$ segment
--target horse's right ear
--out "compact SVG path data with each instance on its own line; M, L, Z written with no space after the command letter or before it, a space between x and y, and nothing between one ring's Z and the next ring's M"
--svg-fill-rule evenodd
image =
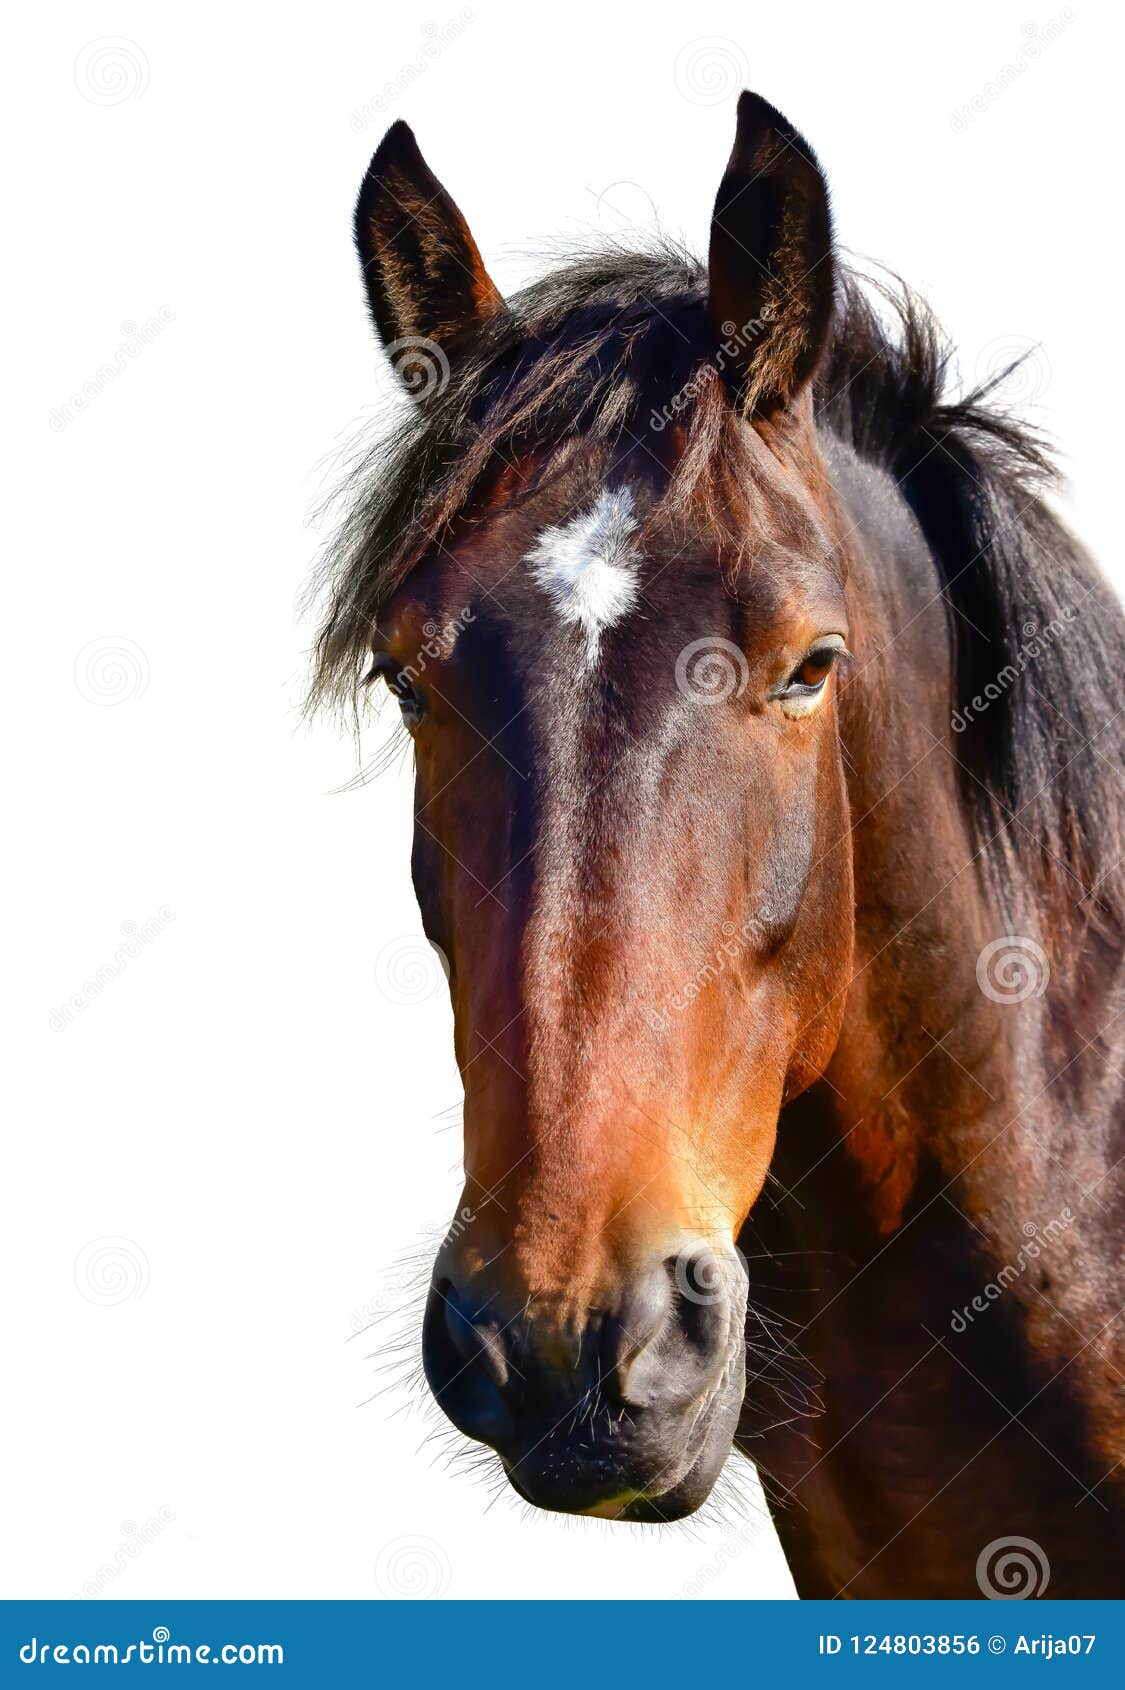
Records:
M460 211L425 162L409 127L400 120L388 130L372 159L360 189L355 214L355 236L373 319L393 363L408 387L417 392L417 365L426 363L426 348L418 349L421 341L438 347L440 363L459 341L504 307L501 296L488 275L475 242Z
M747 414L769 415L787 408L812 377L830 332L834 300L832 237L827 185L812 149L781 113L759 96L745 91L739 99L735 143L714 207L710 241L707 318L715 359L737 405Z

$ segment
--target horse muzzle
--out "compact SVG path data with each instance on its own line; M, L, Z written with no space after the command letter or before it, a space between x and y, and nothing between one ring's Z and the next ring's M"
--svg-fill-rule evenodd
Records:
M733 1251L695 1243L673 1256L665 1256L618 1287L605 1287L582 1309L559 1295L537 1294L484 1273L458 1279L438 1263L427 1302L422 1353L428 1382L439 1405L460 1432L497 1450L509 1482L522 1498L544 1509L637 1521L666 1521L688 1515L705 1500L731 1448L745 1384L744 1331L747 1279Z

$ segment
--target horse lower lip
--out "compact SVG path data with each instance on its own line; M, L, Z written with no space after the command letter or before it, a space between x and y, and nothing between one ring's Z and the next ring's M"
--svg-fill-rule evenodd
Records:
M523 1487L511 1470L506 1468L508 1479L521 1499L540 1509L628 1523L669 1523L692 1513L703 1499L703 1493L689 1501L681 1495L679 1486L667 1493L635 1488L624 1488L597 1500L586 1501L578 1497L571 1498L564 1495L536 1495Z
M645 1492L627 1491L617 1496L582 1510L586 1516L609 1519L622 1519L629 1509L639 1501L647 1500Z
M578 1489L568 1494L566 1489L555 1490L549 1487L537 1493L520 1482L518 1471L519 1462L509 1465L506 1461L504 1467L509 1482L521 1499L536 1507L554 1512L575 1513L590 1517L613 1519L628 1518L630 1510L642 1503L657 1501L645 1491L632 1486L620 1486L603 1496L584 1497Z
M508 1481L523 1500L546 1510L614 1519L661 1519L661 1497L676 1491L699 1462L703 1451L693 1440L679 1449L620 1450L584 1448L532 1439L528 1447L498 1451Z

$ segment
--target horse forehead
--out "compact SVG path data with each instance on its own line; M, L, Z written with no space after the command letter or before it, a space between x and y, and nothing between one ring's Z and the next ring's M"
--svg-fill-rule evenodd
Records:
M627 486L605 487L564 520L542 528L523 557L532 580L540 590L551 613L563 624L579 626L586 637L585 664L590 668L597 657L603 632L621 621L635 606L641 589L639 570L643 555L633 494Z

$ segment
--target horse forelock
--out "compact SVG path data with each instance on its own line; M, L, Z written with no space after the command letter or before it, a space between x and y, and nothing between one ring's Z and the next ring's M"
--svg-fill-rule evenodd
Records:
M606 495L624 480L613 467L635 462L658 487L657 519L711 533L719 560L733 572L772 543L820 555L843 574L847 560L810 429L794 436L788 464L736 416L719 377L704 323L706 272L687 252L666 244L635 253L609 248L580 256L514 296L459 354L444 387L400 414L347 480L350 508L317 580L328 604L316 649L310 704L353 705L379 613L421 560L492 517L499 501L530 496L581 451L597 452L607 466ZM1019 643L1022 629L1062 613L1059 558L1084 600L1104 592L1072 540L1038 495L1053 472L1039 437L998 408L989 389L955 401L947 397L950 350L930 309L899 280L873 282L841 269L834 330L810 397L815 431L843 440L865 460L890 471L923 526L957 630L953 695L971 697ZM1097 847L1106 786L1090 744L1102 702L1102 677L1121 666L1116 617L1085 620L1085 636L1031 689L1013 689L993 708L984 744L964 735L965 802L987 840L999 813L1030 805L1028 835L1047 832L1053 860L1065 864L1088 893L1084 914L1117 930L1123 923L1125 886L1107 851L1123 832L1115 816L1104 853ZM581 578L571 556L554 574L555 602L583 621L593 651L598 629L630 600L628 573L618 561ZM1048 752L1059 732L1068 743L1063 769L1046 784ZM1022 869L1041 876L1042 854L1028 851ZM541 585L551 572L539 556Z

